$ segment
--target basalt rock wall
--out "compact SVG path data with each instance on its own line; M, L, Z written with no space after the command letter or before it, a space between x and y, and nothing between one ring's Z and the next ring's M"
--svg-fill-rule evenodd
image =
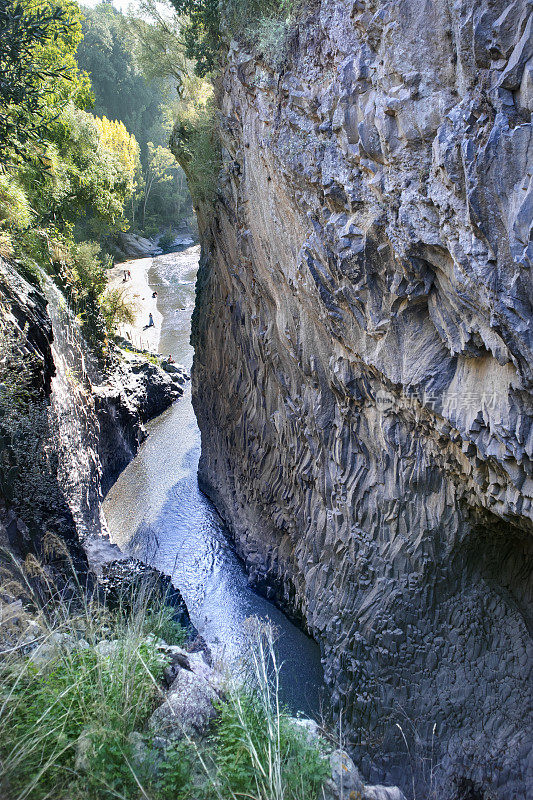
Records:
M532 281L533 48L531 4L525 0L379 0L323 0L305 5L276 64L233 41L218 89L223 166L217 199L210 213L200 208L203 246L195 324L194 402L202 434L201 483L228 523L253 580L303 621L322 646L334 712L340 716L358 765L370 780L396 782L410 791L413 768L420 796L455 797L519 799L531 788L531 695L528 689L532 622Z
M102 498L121 471L132 458L146 435L143 423L160 413L181 394L182 374L174 380L158 366L141 357L113 350L108 368L101 369L83 337L77 320L69 310L64 297L49 277L42 273L39 287L28 283L12 264L0 259L0 544L18 558L25 558L30 554L50 560L58 567L56 573L70 573L69 557L81 576L88 568L86 549L90 540L97 542L105 527L101 512Z

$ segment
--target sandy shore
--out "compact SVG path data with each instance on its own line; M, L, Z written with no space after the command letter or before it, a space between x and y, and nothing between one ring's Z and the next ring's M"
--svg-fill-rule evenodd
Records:
M108 284L110 288L117 288L124 292L125 298L133 303L135 314L135 324L120 325L118 332L123 337L130 340L135 347L157 353L159 345L163 317L157 308L157 298L152 298L152 291L148 282L148 275L153 259L149 257L121 263L108 271ZM123 280L125 270L130 270L132 279ZM154 323L153 327L147 327L150 313L152 313Z
M157 353L159 344L163 317L157 309L157 298L152 298L152 291L148 282L148 273L153 261L151 257L122 262L108 271L108 287L112 289L117 288L124 292L125 297L133 303L135 311L135 324L119 326L118 333L131 342L136 347ZM107 530L107 524L104 518L102 535L88 537L83 544L91 567L99 575L104 565L114 560L125 560L128 556L121 551L118 546L110 542ZM154 326L145 329L150 311L153 316ZM131 271L131 279L124 281L124 270ZM127 354L128 359L143 358L132 354Z

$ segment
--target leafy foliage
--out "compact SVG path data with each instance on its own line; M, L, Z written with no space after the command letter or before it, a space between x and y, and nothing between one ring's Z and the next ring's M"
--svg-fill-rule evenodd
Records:
M15 162L24 157L28 145L41 139L66 102L72 100L80 107L91 100L90 85L86 76L78 71L74 54L81 37L81 16L79 8L72 0L57 0L53 4L47 0L4 0L0 5L0 161L7 163Z
M190 198L182 171L172 158L161 179L154 175L152 147L166 149L175 107L179 104L179 92L188 80L187 72L190 68L186 60L176 18L169 19L161 13L161 5L150 0L144 0L135 16L126 17L105 2L86 10L86 18L83 23L84 38L78 48L78 63L91 74L95 97L95 110L98 115L120 121L139 143L139 168L136 175L134 190L127 205L127 212L131 225L140 232L150 235L157 233L161 227L173 224L185 213L190 212Z
M93 8L85 8L82 24L83 39L78 46L76 56L79 67L90 75L94 94L94 113L98 116L121 121L129 132L135 137L143 152L148 140L152 139L152 129L161 115L161 105L165 102L166 88L159 82L147 82L137 62L137 40L125 17L109 3L102 3Z
M77 224L81 226L79 233L96 236L115 228L123 228L126 224L123 214L124 203L133 190L136 165L125 158L124 139L110 137L109 125L70 104L63 111L60 117L49 129L46 138L42 141L36 158L29 159L17 169L16 174L42 226L52 225L58 232L67 233ZM135 153L137 143L124 131L120 131L127 139L126 145ZM15 227L25 228L20 222Z
M148 633L152 633L164 640L167 644L172 645L183 646L187 638L186 630L180 623L175 620L175 613L173 607L166 604L155 609L149 609L146 614L143 624L143 629Z
M215 756L218 769L218 776L227 793L237 796L251 796L260 800L302 800L306 798L317 798L320 789L328 773L327 761L313 742L289 720L288 715L282 712L276 717L266 710L259 693L241 689L231 693L228 701L220 705L215 738Z
M183 30L185 48L187 57L194 61L196 74L200 77L205 77L217 65L220 52L221 38L220 34L221 22L220 6L218 0L170 0L178 13L186 17L187 22Z
M80 108L92 102L89 79L77 66L76 51L82 36L82 19L79 6L71 0L5 0L0 5L0 237L4 254L18 258L21 271L32 281L41 267L60 280L67 295L83 320L85 333L100 353L105 351L106 337L114 328L115 320L128 313L126 306L109 297L102 315L106 281L104 259L95 240L103 240L111 232L128 227L123 205L133 196L140 171L139 145L121 122L96 117Z
M102 787L131 788L135 786L132 776L125 769L124 754L128 749L128 735L149 713L152 707L154 688L147 670L158 675L161 668L160 658L152 647L142 641L136 644L134 653L126 651L132 645L126 642L109 657L102 656L92 648L76 649L70 654L62 654L44 675L30 665L14 688L8 703L9 742L2 755L19 768L10 775L10 786L14 793L27 791L28 785L35 784L30 796L36 800L58 790L68 778L68 769L74 765L75 747L81 734L88 729L86 758L91 764L87 782L92 795L106 797ZM124 661L129 665L129 675L123 676ZM14 748L20 749L18 757ZM9 712L16 709L16 715Z
M119 325L124 324L134 324L135 320L135 314L130 302L127 298L124 291L119 288L106 290L101 300L101 308L106 328L108 335L114 335Z
M165 752L165 758L159 766L155 783L155 789L158 800L188 800L191 796L191 775L193 759L193 753L189 742L174 742Z
M77 584L80 595L74 605L65 601L51 583L43 600L35 599L42 609L40 616L42 659L17 655L2 663L0 670L0 790L2 797L37 800L47 797L92 800L107 800L118 796L138 797L139 779L149 779L135 764L134 743L130 735L142 727L154 707L157 689L166 661L157 650L147 628L160 635L159 621L164 622L168 615L151 611L153 604L161 605L161 597L149 583L138 585L134 595L112 612L97 599L84 598L82 588ZM150 626L144 625L150 612Z
M311 739L295 725L279 702L279 670L274 647L275 633L272 625L252 618L248 629L249 647L248 663L244 666L244 674L239 681L233 681L228 688L226 701L220 704L214 739L215 758L218 778L224 789L224 797L253 797L257 800L311 800L319 797L320 790L329 773L328 761L318 742Z
M16 178L12 178L9 174L0 174L0 226L7 227L17 226L26 227L30 224L31 218L31 210L28 198L23 188Z
M198 211L203 204L212 202L215 192L221 164L220 146L216 132L216 111L214 106L211 85L204 80L188 100L183 102L179 109L170 142L170 148L186 174L195 206Z
M199 744L189 738L157 747L149 734L140 732L158 699L158 688L167 660L157 651L156 638L167 637L173 609L163 604L162 594L147 581L130 584L111 609L95 597L88 599L75 576L79 597L67 601L49 580L37 598L26 577L26 588L35 599L40 648L29 657L21 643L14 647L12 656L0 664L0 794L8 800L100 800L146 798L153 800L189 800L195 798L230 800L249 796L255 800L317 800L329 770L326 752L318 741L308 738L280 707L278 696L279 670L274 657L272 627L256 620L249 645L250 673L230 678L212 737ZM45 574L40 563L33 561L32 570Z
M105 115L101 118L97 117L95 121L99 136L99 142L100 146L113 154L122 166L128 181L127 193L131 194L135 186L135 178L140 169L139 152L139 146L134 136L128 133L126 128L122 122L117 120L113 121L108 120Z
M254 41L260 20L287 19L292 13L294 0L226 0L223 4L216 0L170 0L176 11L185 18L186 22L183 28L183 35L187 57L194 61L196 74L203 78L218 67L223 41L235 36Z
M184 40L181 32L182 22L178 14L167 1L163 4L155 0L140 0L136 5L136 14L132 15L131 10L128 18L129 28L134 34L137 45L135 56L137 64L148 81L168 85L169 80L174 84L179 95L183 86L188 80L193 65L187 60Z

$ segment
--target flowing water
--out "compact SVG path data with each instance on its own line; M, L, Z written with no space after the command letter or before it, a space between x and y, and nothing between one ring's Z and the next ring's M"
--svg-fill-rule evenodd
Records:
M246 645L243 628L246 617L255 616L271 620L279 631L277 646L279 660L283 663L280 677L282 698L292 710L317 715L324 681L317 644L290 622L280 610L251 589L244 568L228 540L228 532L213 506L198 488L197 471L200 448L200 434L192 407L190 382L182 398L148 426L149 437L107 495L104 505L104 511L112 540L124 551L132 554L172 577L172 583L182 592L193 623L214 651L230 663L238 661ZM199 248L191 247L181 252L158 257L153 261L149 274L150 285L158 292L157 304L163 318L159 352L171 356L190 370L193 353L189 340Z

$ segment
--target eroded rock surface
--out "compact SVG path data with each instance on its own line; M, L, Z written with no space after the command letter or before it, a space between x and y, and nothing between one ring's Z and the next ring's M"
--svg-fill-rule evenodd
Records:
M189 653L178 647L167 646L162 650L170 658L176 674L163 703L153 713L149 722L150 728L159 735L179 738L205 735L216 715L216 705L220 700L222 674L207 664L202 653Z
M531 664L532 429L531 184L533 168L531 3L516 1L325 0L308 6L292 33L281 73L233 42L219 92L224 167L214 214L200 208L204 255L199 277L195 332L194 402L202 434L201 483L228 523L255 582L300 617L322 646L335 709L350 731L351 754L366 780L411 788L409 758L399 723L408 741L419 788L436 779L439 798L468 796L517 800L530 788L531 699L528 670Z
M114 349L109 367L102 371L84 340L77 320L69 310L64 297L51 280L43 272L40 288L29 284L12 264L0 259L0 357L1 361L0 404L0 544L24 559L29 553L43 556L43 536L49 532L65 545L80 575L87 569L87 559L79 541L102 533L101 499L120 472L132 458L146 435L144 423L163 411L182 394L187 373L177 365L171 375L158 363L152 363L144 353ZM23 380L23 402L9 403L18 381Z

